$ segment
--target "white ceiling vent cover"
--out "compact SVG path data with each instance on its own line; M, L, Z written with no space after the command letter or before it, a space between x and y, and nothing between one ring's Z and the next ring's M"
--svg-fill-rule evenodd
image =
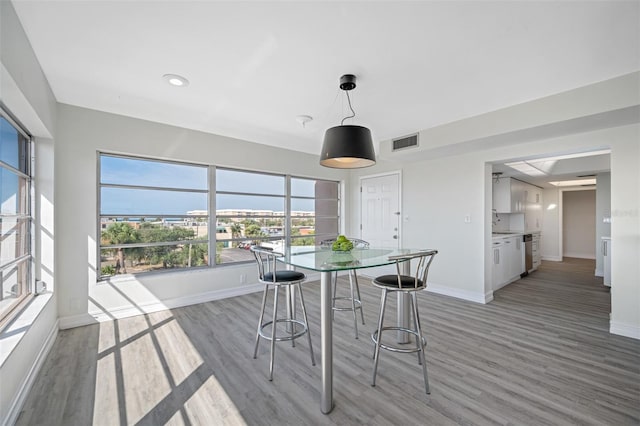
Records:
M411 148L418 147L418 134L414 134L408 136L393 140L392 151L396 151Z

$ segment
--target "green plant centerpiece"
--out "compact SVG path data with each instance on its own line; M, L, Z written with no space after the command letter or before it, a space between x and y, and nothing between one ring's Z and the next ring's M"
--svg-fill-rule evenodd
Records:
M349 240L343 235L339 235L335 242L332 245L332 250L335 251L344 252L348 252L352 250L354 246L352 242Z

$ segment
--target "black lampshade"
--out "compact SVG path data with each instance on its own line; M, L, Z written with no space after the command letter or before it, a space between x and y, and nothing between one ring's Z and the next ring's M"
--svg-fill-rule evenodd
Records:
M320 164L326 167L347 169L368 167L375 164L375 154L370 130L365 127L354 125L340 125L326 130L323 145L320 156Z

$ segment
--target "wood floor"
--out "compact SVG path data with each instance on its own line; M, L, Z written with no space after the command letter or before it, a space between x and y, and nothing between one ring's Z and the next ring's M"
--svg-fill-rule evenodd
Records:
M254 336L261 295L255 294L60 332L52 351L38 377L18 421L18 425L180 425L301 425L305 424L440 425L456 424L549 425L640 425L640 341L608 334L610 297L600 278L593 277L594 261L567 259L563 262L545 262L537 272L498 291L492 304L482 305L428 293L418 295L421 317L428 341L428 364L432 395L426 395L416 355L381 353L377 385L371 388L372 346L368 335L375 326L380 292L361 278L366 325L360 327L360 340L354 340L350 313L337 312L334 328L334 409L328 416L319 412L320 382L319 284L307 283L305 292L317 365L311 366L306 339L298 339L295 349L285 342L277 344L274 382L268 382L268 345L262 342L257 361L252 358Z

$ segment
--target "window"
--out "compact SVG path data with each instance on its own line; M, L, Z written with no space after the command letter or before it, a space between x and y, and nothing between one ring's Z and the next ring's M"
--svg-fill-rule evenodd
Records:
M318 180L290 176L121 156L100 154L100 276L105 277L119 274L204 266L211 266L254 261L249 249L254 243L281 248L289 241L294 245L316 245L323 239L336 237L339 227L339 182ZM209 188L209 181L215 181L215 192ZM210 217L208 212L215 209L215 216Z
M31 196L31 144L29 136L16 125L4 111L0 110L0 273L0 323L7 320L11 314L32 292L32 233Z
M100 154L100 212L99 217L100 241L100 276L104 277L119 274L204 266L209 264L208 167L188 164Z
M319 245L321 240L336 237L339 229L339 182L333 181L319 180L217 168L216 173L216 218L219 231L217 235L217 263L228 263L252 260L252 255L248 251L251 245L259 244L281 250L288 240L293 245ZM291 182L287 191L287 178ZM291 208L286 208L288 201Z
M216 236L216 263L221 264L253 260L253 256L248 250L252 244L263 243L270 244L275 248L283 245L286 237L285 221L286 189L285 175L275 175L218 168L216 172L216 215L217 227L225 232L218 232Z
M339 230L339 182L298 178L291 177L291 245L319 245L322 240L337 237Z

